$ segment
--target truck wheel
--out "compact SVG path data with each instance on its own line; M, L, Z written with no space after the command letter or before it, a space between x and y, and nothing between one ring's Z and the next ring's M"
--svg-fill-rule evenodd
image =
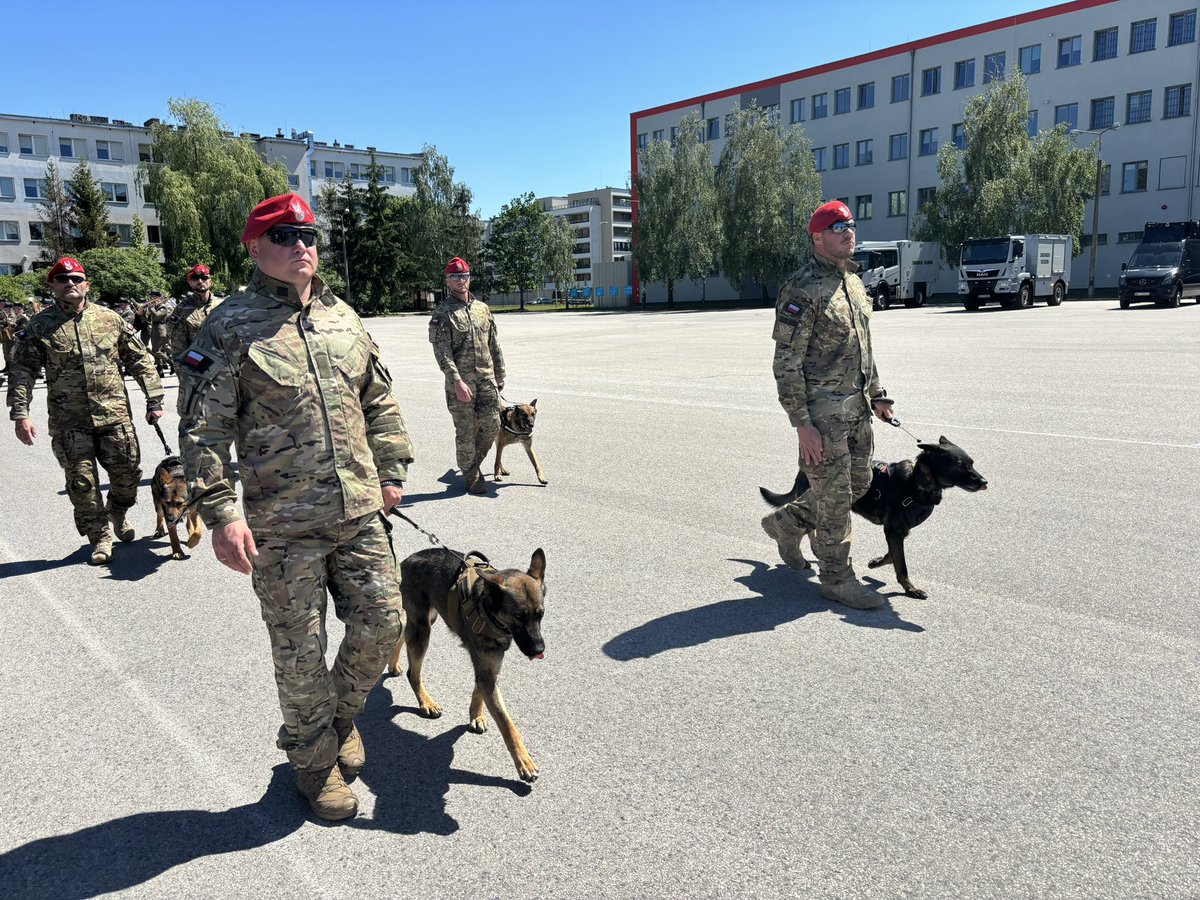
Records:
M981 305L981 300L969 297L964 299L964 308L968 311L977 311Z
M890 293L887 284L881 284L877 291L876 300L878 309L887 311L890 307Z
M1051 296L1047 302L1049 306L1058 306L1062 303L1065 296L1065 288L1062 282L1058 281L1054 285Z
M1182 296L1182 286L1177 284L1170 297L1167 305L1172 308L1177 308L1180 304Z
M1130 299L1122 295L1119 299L1119 304L1121 309L1128 309L1130 306Z
M1018 292L1015 303L1016 307L1023 309L1029 308L1032 304L1032 291L1029 283L1023 283Z
M914 294L912 300L905 300L905 306L911 308L924 306L926 301L926 289L924 285L919 285L914 288Z

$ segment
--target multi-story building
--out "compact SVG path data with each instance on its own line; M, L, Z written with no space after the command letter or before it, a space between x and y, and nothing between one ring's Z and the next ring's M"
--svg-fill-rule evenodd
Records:
M150 128L159 120L151 119L139 126L121 119L75 114L66 119L0 114L0 274L14 274L29 268L42 253L42 212L38 202L42 195L47 164L53 158L64 181L70 178L78 161L87 160L99 185L108 197L109 218L123 245L130 242L135 214L145 222L150 243L161 244L160 224L154 204L147 197L138 177L140 164L152 161L153 134ZM245 133L265 160L281 162L287 171L290 189L304 196L314 207L322 183L350 178L364 182L372 148L315 140L311 131L285 137L282 131L270 137ZM417 154L375 151L388 192L399 195L412 195L412 171L421 160Z
M1095 285L1111 289L1142 233L1145 221L1200 219L1196 82L1200 64L1196 8L1169 0L1076 0L631 114L631 168L636 174L638 149L653 140L669 140L685 113L698 112L716 164L724 145L726 113L756 104L786 127L802 127L810 139L826 197L843 199L855 213L860 241L910 238L915 214L937 189L937 150L946 140L962 144L964 102L1011 69L1023 72L1030 93L1029 133L1067 123L1080 147L1099 146L1102 164ZM718 276L702 287L685 282L675 287L679 299L730 299L741 292ZM1090 200L1085 211L1085 244L1072 269L1072 290L1087 288L1093 206ZM648 303L665 300L665 287L647 284Z
M605 187L556 197L538 198L542 208L551 215L565 218L574 236L575 286L577 295L584 291L600 305L626 305L626 293L631 293L632 255L632 193L626 189Z

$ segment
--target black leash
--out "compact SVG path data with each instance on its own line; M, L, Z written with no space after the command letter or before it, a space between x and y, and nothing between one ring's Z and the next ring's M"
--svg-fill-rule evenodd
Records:
M434 534L424 529L412 519L402 512L398 506L393 506L389 514L406 522L419 532L427 537L433 546L446 550L460 560L464 566L470 565L469 559L474 558L481 561L490 566L490 561L485 555L478 551L470 551L466 556L462 555L450 548Z
M173 451L166 441L158 421L156 418L152 423L154 428L164 447L164 449L168 457L174 456L175 455Z
M920 445L921 439L914 435L904 427L899 419L893 416L891 420L886 420L890 425L900 428L911 437ZM885 404L889 409L894 405L894 401L889 398L883 397L878 397L872 400L872 405L881 404Z

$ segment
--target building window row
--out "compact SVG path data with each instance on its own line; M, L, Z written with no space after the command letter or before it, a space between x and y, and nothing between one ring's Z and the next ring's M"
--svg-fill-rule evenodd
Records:
M61 158L71 160L86 160L90 158L99 161L121 163L125 163L125 146L123 142L104 140L95 140L95 155L89 158L89 148L87 140L80 138L60 137L58 141L58 154ZM49 156L50 143L46 135L19 132L17 144L20 155L45 158ZM7 133L0 132L0 153L8 153L10 149Z

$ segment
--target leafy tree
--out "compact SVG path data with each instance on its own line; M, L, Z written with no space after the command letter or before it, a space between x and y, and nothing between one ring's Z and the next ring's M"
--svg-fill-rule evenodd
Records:
M44 232L42 258L47 261L54 261L65 255L69 255L75 251L75 242L71 231L75 227L74 214L69 195L54 160L50 160L47 165L46 175L44 180L45 188L37 204L42 212L42 221Z
M1022 74L1014 68L1001 80L991 82L985 91L967 100L963 114L964 146L961 150L951 143L943 144L938 153L939 186L934 198L919 210L913 232L918 239L939 242L946 262L956 265L962 242L967 238L1016 233L1059 233L1071 235L1076 254L1080 252L1085 200L1094 193L1095 150L1073 147L1065 123L1031 138L1028 134L1029 94Z
M193 99L170 99L167 104L171 115L179 124L159 123L152 127L156 155L161 162L142 163L139 179L156 205L162 228L164 254L171 271L182 271L195 260L203 260L230 283L244 282L254 267L241 246L240 237L250 210L264 199L287 192L286 172L280 163L266 164L248 139L233 138L209 104Z
M435 145L426 145L422 150L420 163L413 171L416 205L405 229L407 241L406 251L412 256L412 266L418 278L421 289L439 289L443 286L443 267L449 259L458 256L471 263L481 258L483 228L479 218L471 212L472 192L464 183L454 181L454 169L445 156L438 154Z
M73 223L78 232L75 238L75 249L80 252L96 248L115 246L119 241L118 235L110 233L111 224L109 220L107 203L108 199L95 180L87 161L81 161L77 165L66 187L72 210Z
M547 281L553 281L564 299L568 298L567 290L575 283L574 238L572 230L564 217L546 215L545 220L546 233L543 242L543 256L542 267Z
M759 285L764 303L769 301L768 282L778 282L800 266L812 252L806 224L822 199L822 183L812 160L811 143L799 127L782 131L776 119L755 106L732 113L726 120L727 137L715 177L723 227L722 261L727 281L736 286L748 279Z
M155 248L144 246L140 248L101 248L84 251L79 257L87 273L92 292L101 299L106 301L123 297L144 300L151 290L166 290L168 285Z
M639 212L635 234L634 255L643 279L667 283L668 306L674 306L674 283L682 279L697 280L708 276L715 269L720 245L721 227L710 152L700 139L702 125L699 114L688 113L679 125L674 145L656 140L640 153L636 183L639 201Z
M492 220L486 258L497 290L504 293L518 293L520 297L520 309L525 309L525 292L536 288L546 280L547 264L551 258L549 243L551 232L550 217L535 200L533 193L529 192L518 196L503 206L499 215Z

